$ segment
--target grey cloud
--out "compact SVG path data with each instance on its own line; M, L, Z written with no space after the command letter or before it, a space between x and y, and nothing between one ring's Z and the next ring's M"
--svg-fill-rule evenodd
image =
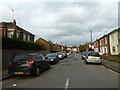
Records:
M107 3L101 2L103 3L97 2L79 2L75 3L71 2L72 3L62 2L63 3L59 2L41 3L37 2L31 3L32 2L29 2L25 3L18 3L14 5L12 4L10 4L15 10L15 17L18 25L35 34L36 34L36 38L37 40L40 36L41 37L47 40L51 40L60 44L65 44L71 46L75 45L79 45L90 41L90 30L93 30L93 41L103 35L107 33L116 28L117 28L118 19L117 15L118 15L117 7L117 3ZM7 11L9 11L10 12L8 9L9 8L9 4L6 5L5 5L2 7L7 9L6 10L4 13L3 11L3 19L0 19L1 21L4 20L10 20L10 15L6 15L6 12Z

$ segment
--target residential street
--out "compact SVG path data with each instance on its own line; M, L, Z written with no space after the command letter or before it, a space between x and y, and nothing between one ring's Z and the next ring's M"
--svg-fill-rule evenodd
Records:
M40 75L39 77L29 76L19 76L11 77L2 81L3 88L119 88L118 87L118 74L115 72L109 69L108 69L101 65L92 64L88 64L86 65L82 59L80 54L73 53L73 54L63 60L59 60L61 61L57 64L51 66L51 69L47 70ZM13 86L14 83L17 85L14 87Z

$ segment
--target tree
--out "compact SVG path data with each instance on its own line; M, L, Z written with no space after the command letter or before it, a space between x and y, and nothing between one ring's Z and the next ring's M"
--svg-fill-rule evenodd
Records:
M88 49L88 45L80 45L79 47L79 51L84 52L82 51L86 51Z
M50 40L46 42L50 43L49 44L53 45L53 42Z

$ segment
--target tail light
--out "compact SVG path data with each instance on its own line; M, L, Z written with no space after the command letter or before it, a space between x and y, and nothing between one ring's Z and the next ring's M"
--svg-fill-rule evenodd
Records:
M33 56L29 62L28 61L28 66L32 66L34 62L34 58Z
M88 56L86 56L86 59L88 59Z
M102 56L100 56L100 59L102 59Z
M12 63L10 63L9 66L12 67Z

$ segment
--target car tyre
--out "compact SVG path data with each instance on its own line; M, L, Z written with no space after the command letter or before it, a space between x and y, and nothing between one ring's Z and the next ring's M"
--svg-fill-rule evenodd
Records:
M40 74L40 68L37 67L36 70L35 75L37 78Z
M51 64L49 62L48 67L49 70L51 68Z
M12 73L11 72L10 76L13 77L16 75Z

